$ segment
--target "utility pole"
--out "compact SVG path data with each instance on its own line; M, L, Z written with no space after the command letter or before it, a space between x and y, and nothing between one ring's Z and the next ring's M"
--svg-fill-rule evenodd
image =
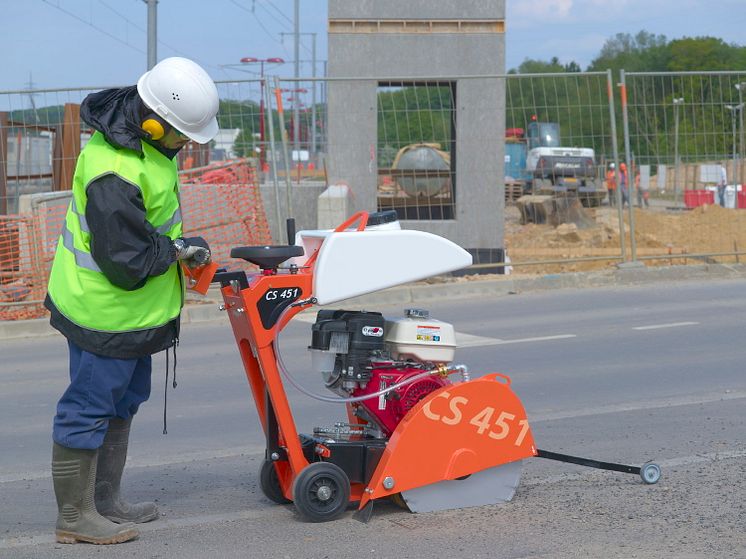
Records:
M632 200L632 196L634 177L630 178L630 174L632 171L631 150L629 140L629 123L627 97L626 79L625 70L620 70L621 85L621 99L623 128L626 168L626 181L629 216L631 260L633 263L637 263L634 214Z
M315 78L317 77L316 70L317 65L316 50L316 37L317 33L310 33L299 33L300 36L310 36L312 39L312 56L311 60L312 66L312 99L311 104L312 110L311 121L311 140L310 147L311 157L313 157L316 152L316 110L317 98L316 96L317 86ZM284 36L290 34L282 32L280 35L284 40ZM297 85L296 88L301 87Z
M157 64L157 6L158 0L143 0L147 5L148 9L147 22L147 69L150 70Z
M296 88L298 88L297 81L300 76L300 27L299 0L294 0L294 76L296 80ZM300 162L299 128L299 105L296 94L293 104L293 148L298 158L298 162Z
M741 109L739 113L739 148L738 152L739 158L739 175L737 184L743 184L743 160L742 162L744 146L744 122L743 109ZM739 105L743 106L743 91L746 86L746 82L742 82L735 85L735 86L739 93Z
M674 143L674 202L678 207L679 199L678 191L679 185L679 109L679 105L684 102L684 97L679 98L674 98L672 102L674 106L674 136L675 134Z
M311 132L311 156L315 158L316 150L316 94L317 86L315 78L316 78L316 33L312 33L312 112L311 117L312 121ZM313 164L316 164L315 159Z
M736 112L740 113L743 108L743 103L736 105L724 105L725 109L730 110L732 117L732 157L733 159L731 179L735 186L736 182L737 147L736 138L737 123L736 116Z
M266 158L265 126L264 113L264 100L265 96L264 83L264 67L265 63L270 64L284 64L285 61L282 58L276 57L261 59L254 57L244 57L240 59L241 64L260 63L260 86L261 90L259 110L260 145L261 145L259 156L260 169L263 169ZM231 67L235 67L235 65L225 65Z
M35 102L34 98L36 94L33 93L34 85L31 72L29 74L28 91L29 89L29 101L34 115L34 119L35 123L39 124L39 119Z

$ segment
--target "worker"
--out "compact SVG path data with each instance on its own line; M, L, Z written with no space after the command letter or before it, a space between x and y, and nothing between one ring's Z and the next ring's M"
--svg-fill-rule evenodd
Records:
M53 261L45 304L51 315L50 323L68 339L70 383L58 402L53 424L52 477L59 512L56 525L56 540L62 543L89 542L103 545L127 541L139 535L135 524L154 520L159 514L154 502L127 504L120 495L120 482L126 458L131 421L141 404L149 398L151 386L151 354L175 347L178 341L184 282L179 261L192 267L210 261L209 244L201 237L183 238L178 186L176 154L190 139L204 145L217 135L218 90L203 68L186 58L166 58L140 77L137 85L89 94L81 105L81 116L94 132L79 156L72 183L72 198Z
M719 176L717 186L718 202L722 207L726 207L725 197L727 182L727 173L726 168L722 160L719 164Z
M639 166L635 166L634 181L634 187L636 192L637 204L637 208L649 207L649 185L648 181L641 181L641 174Z
M626 164L622 162L619 167L619 180L620 188L622 209L627 204L631 205L629 193L628 188L629 183L628 180L628 176Z
M616 206L616 178L615 163L611 162L606 174L606 185L608 193L609 199L609 206Z

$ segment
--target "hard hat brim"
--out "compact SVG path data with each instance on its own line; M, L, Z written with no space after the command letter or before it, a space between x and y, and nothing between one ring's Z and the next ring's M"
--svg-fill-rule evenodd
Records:
M217 134L219 130L219 126L216 118L214 116L211 121L206 126L200 130L195 132L190 132L179 130L183 135L188 137L192 140L200 144L206 144L212 140Z

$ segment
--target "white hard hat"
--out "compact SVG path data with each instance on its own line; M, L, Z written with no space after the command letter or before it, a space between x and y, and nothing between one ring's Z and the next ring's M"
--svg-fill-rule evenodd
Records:
M183 134L201 144L207 143L217 135L218 127L216 116L219 106L219 99L216 86L205 70L189 59L178 57L165 58L140 77L137 84L137 90L142 100L148 107Z
M611 162L613 163L610 163L610 168L613 169L615 168L615 163Z

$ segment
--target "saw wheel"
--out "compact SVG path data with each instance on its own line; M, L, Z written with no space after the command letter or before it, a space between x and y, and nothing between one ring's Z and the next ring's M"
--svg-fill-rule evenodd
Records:
M513 497L520 481L522 462L519 460L477 472L459 479L443 481L395 494L391 496L392 502L415 513L455 509L486 505L510 501Z

